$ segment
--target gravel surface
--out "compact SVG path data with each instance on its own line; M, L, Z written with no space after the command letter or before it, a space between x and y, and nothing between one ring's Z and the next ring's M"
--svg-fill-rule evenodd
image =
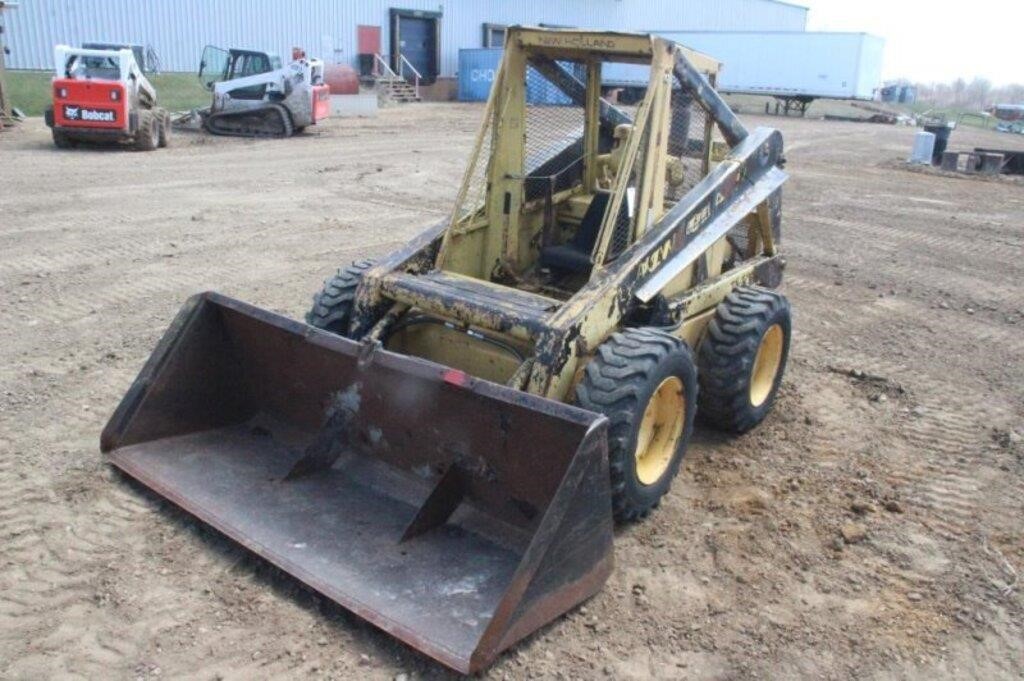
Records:
M672 492L648 521L616 532L616 571L601 594L506 654L486 675L492 678L647 678L1020 679L1024 668L1024 615L1016 572L1024 571L1024 284L1024 186L1013 180L985 181L906 169L913 128L746 116L747 123L782 127L788 161L783 244L788 260L785 289L794 306L794 337L789 369L775 411L760 428L735 439L701 428ZM348 260L385 253L444 215L452 202L481 109L475 105L426 104L384 109L375 120L336 120L292 140L252 141L179 133L168 150L146 153L106 150L56 151L40 119L0 134L0 650L1 678L254 678L273 677L444 678L448 672L373 629L112 471L98 454L99 431L178 308L195 291L213 289L300 319L322 279ZM1009 146L1019 138L961 128L953 134L952 147Z

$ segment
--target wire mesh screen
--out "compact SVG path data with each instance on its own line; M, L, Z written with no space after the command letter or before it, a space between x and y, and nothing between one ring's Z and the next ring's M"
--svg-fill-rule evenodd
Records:
M670 118L667 165L665 175L665 186L664 197L666 210L673 206L705 176L705 160L710 134L709 120L706 111L695 102L691 94L677 86L672 92L670 102Z
M488 117L484 124L481 144L477 153L471 158L464 177L465 193L458 197L452 221L453 225L468 222L483 209L487 196L488 174L488 164L491 158L494 131L492 118Z
M628 169L619 169L628 171L628 178L626 186L626 193L620 209L614 219L614 225L606 255L606 260L612 260L620 254L632 243L634 235L637 231L636 225L639 220L646 219L637 206L642 189L641 185L650 135L650 126L644 128L633 166Z
M583 164L583 141L585 122L584 95L587 69L584 64L568 61L527 64L524 153L524 166L526 199L530 200L550 191L556 192L571 187L582 178ZM551 78L556 78L562 86L556 85Z

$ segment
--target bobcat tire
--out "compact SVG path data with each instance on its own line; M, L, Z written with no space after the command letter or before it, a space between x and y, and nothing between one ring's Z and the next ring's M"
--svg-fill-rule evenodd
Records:
M151 110L140 110L138 113L138 126L135 137L134 144L134 148L139 151L152 151L159 145L161 121L155 111Z
M75 141L68 136L65 132L57 130L52 130L52 136L54 144L58 149L70 149L75 147L76 145Z
M779 388L788 358L791 332L791 313L789 301L780 293L757 287L740 287L719 304L698 352L701 386L699 412L702 420L717 428L737 433L746 432L761 422L770 410Z
M336 274L325 282L323 288L313 297L313 305L305 317L307 324L343 336L348 337L352 309L356 293L363 274L375 264L372 260L360 260L339 269Z
M608 440L613 513L617 521L634 521L646 517L668 491L684 456L692 433L697 401L698 382L696 365L689 347L681 340L657 328L630 328L614 334L598 347L596 355L586 367L583 377L576 389L576 402L581 407L604 414L610 420Z
M171 115L166 109L158 108L156 110L160 124L159 127L159 133L158 146L165 149L169 144L171 133Z

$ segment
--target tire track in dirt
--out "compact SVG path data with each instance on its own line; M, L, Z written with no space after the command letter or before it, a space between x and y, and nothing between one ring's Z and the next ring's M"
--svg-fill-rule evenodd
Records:
M843 361L867 374L886 377L910 390L917 405L913 416L898 415L895 423L880 425L891 442L903 444L901 464L888 470L886 476L901 483L908 503L929 511L927 520L952 535L967 535L977 532L988 486L980 481L986 469L992 469L995 450L988 432L988 419L994 416L1007 421L1012 417L1011 411L993 405L981 398L972 404L970 397L962 392L955 410L948 407L948 380L910 369L906 365L849 352L845 348L842 353Z
M615 575L598 598L500 660L492 676L600 675L601 669L742 677L791 675L808 677L887 676L944 678L929 665L966 642L955 662L1004 659L1019 648L1019 623L1009 619L980 644L948 616L962 606L986 613L986 583L966 572L995 566L976 556L979 524L1010 505L1015 484L997 470L988 427L1019 422L1012 365L995 389L991 378L1020 341L994 320L1006 312L979 307L971 297L1017 308L1018 266L976 234L984 219L1000 220L1001 248L1013 249L1018 208L983 205L969 182L936 187L932 178L911 176L897 191L891 170L864 168L912 135L886 126L846 126L770 119L794 128L785 251L791 265L786 286L795 303L794 372L828 394L784 404L760 430L732 441L702 445L715 454L705 467L718 475L699 486L678 488L649 523L617 534ZM214 141L150 156L51 154L45 128L35 120L0 141L0 153L30 142L13 174L17 196L13 229L0 225L2 281L54 269L42 282L0 291L13 323L0 332L1 380L12 394L0 396L0 452L0 498L0 677L37 678L76 674L88 678L162 676L310 677L314 665L325 677L445 677L441 671L290 582L106 468L95 446L99 430L184 298L206 285L298 318L321 279L347 258L382 252L432 219L417 215L442 207L463 166L452 158L470 148L478 110L444 106L381 112L378 120L328 124L325 135L264 145ZM107 172L131 162L132 201L105 223L102 191L53 208L42 186L44 162L72 175L95 163ZM867 542L833 552L828 543L852 515L846 496L896 488L905 514L873 513ZM934 225L938 240L922 241L929 213L902 214L898 196L905 189L978 209L979 220ZM772 493L760 512L706 507L695 490L717 492L747 485ZM831 365L860 369L902 383L910 392L874 404L870 388L826 370ZM945 295L956 308L971 303L978 315L928 309ZM91 226L68 229L73 207ZM646 583L650 603L640 606L633 587ZM818 224L818 213L861 225ZM923 602L900 605L909 590L925 594ZM799 491L787 492L791 476L806 476ZM898 197L889 199L864 199L886 189Z
M911 517L950 543L946 551L958 554L966 543L975 542L989 518L993 486L1010 485L1010 496L1024 497L1024 484L1019 477L1001 480L996 467L998 452L989 434L992 423L1011 424L1015 416L1011 405L996 404L979 388L960 387L954 399L950 394L950 377L941 363L918 366L913 356L900 361L862 352L861 344L844 339L873 337L888 326L894 312L873 302L822 305L819 301L810 312L810 323L798 325L794 340L803 346L831 348L827 360L905 385L916 408L901 407L890 422L883 419L875 426L883 435L894 463L885 467L885 479L896 484ZM952 586L959 578L949 565L937 572L929 565L897 568L880 561L857 570L860 579L884 578L883 582L902 593L927 587L939 578ZM1003 329L974 319L958 328L958 334L983 347L987 343L1014 351L1022 346L1019 337L1009 337ZM794 298L821 301L834 299L830 284L814 278L787 275L787 286ZM908 311L911 318L928 313L911 305Z
M36 300L29 313L35 318L54 324L67 324L110 309L145 309L149 301L164 301L171 297L182 302L189 296L200 291L211 282L240 282L253 281L254 271L246 259L230 259L223 262L204 264L200 267L183 266L179 263L167 264L160 261L131 270L131 274L118 275L116 271L95 271L76 275L71 279L61 280L58 291ZM273 258L261 266L258 275L259 281L276 281L294 273L295 267L285 258ZM344 245L342 252L361 253L377 243L362 239L338 239ZM215 246L183 250L175 259L187 264L197 256L204 257L205 251L216 252ZM44 270L52 267L52 261L43 258L37 262ZM310 291L314 291L317 277L310 271ZM279 245L267 244L273 251Z
M14 639L0 633L0 641L7 650L28 645L51 658L94 678L107 675L112 668L128 671L127 652L129 648L124 637L95 626L92 617L106 597L97 581L129 551L141 548L129 528L148 512L148 506L129 490L113 485L103 486L96 497L94 481L87 479L99 473L91 468L53 476L56 485L45 477L29 480L11 491L18 505L46 503L59 509L46 523L22 534L21 541L8 542L9 528L5 518L0 518L0 531L7 554L19 568L8 573L9 582L0 593L0 632L21 632ZM10 476L0 470L0 494L8 494ZM43 502L30 490L54 489ZM74 493L81 489L85 496L75 501ZM62 490L65 494L64 503L60 503ZM27 639L23 632L33 632Z

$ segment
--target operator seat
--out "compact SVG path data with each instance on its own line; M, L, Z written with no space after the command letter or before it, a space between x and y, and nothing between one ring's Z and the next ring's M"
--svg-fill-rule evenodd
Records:
M586 211L576 232L570 240L564 244L549 246L542 249L540 255L541 266L577 273L590 271L592 266L591 255L611 196L610 192L597 190L594 195Z

